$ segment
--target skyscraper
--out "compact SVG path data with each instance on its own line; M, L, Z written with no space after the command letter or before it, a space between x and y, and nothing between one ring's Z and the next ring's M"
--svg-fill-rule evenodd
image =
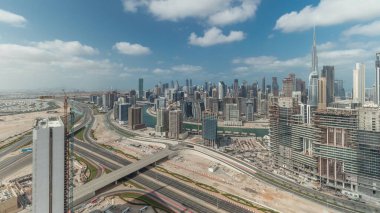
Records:
M264 76L262 79L262 81L261 90L263 94L266 94L266 84L265 80L266 80Z
M253 103L251 99L248 99L246 103L246 120L249 121L254 121L254 108Z
M218 84L218 99L222 100L226 95L226 90L225 85L223 81L220 81Z
M155 128L156 132L158 132L162 134L168 131L169 125L169 111L166 109L159 109L157 112L157 119Z
M308 105L313 106L317 106L318 104L318 80L319 76L318 67L318 60L317 53L316 42L315 27L314 30L313 37L312 56L312 65L311 72L309 76L309 88L308 93L309 91L308 98Z
M119 122L124 124L125 123L128 121L128 108L131 107L131 104L127 103L122 103L118 105L118 118ZM116 109L115 107L114 111Z
M335 73L334 66L323 66L321 77L325 77L326 79L326 103L327 107L330 103L334 102L334 87ZM319 91L321 91L320 89Z
M327 78L325 77L320 77L318 83L318 109L326 109L327 105Z
M286 97L292 97L293 87L293 79L291 75L287 76L289 77L283 79L283 95Z
M169 112L169 122L168 137L171 138L176 139L180 139L180 135L183 131L183 120L182 111L180 110L173 110Z
M279 95L279 86L277 81L277 77L272 77L272 90L273 96L278 97Z
M65 176L65 160L64 125L59 117L52 117L45 119L37 119L33 131L33 186L32 190L33 198L33 213L46 212L54 212L63 213L65 208L64 204L65 198L64 194Z
M360 63L356 63L355 69L353 71L353 100L356 102L363 104L365 103L365 65Z
M338 97L343 100L345 99L345 91L343 85L343 80L335 80L334 83L334 96L337 97Z
M202 127L203 125L202 137L204 141L204 145L214 147L217 141L217 114L213 113L204 113L203 116L203 120Z
M234 80L233 89L233 97L238 97L239 93L239 88L238 79L236 79Z
M315 29L314 27L313 42L313 46L311 54L311 72L309 76L309 85L308 104L311 106L317 106L318 104L318 76L319 78L318 69L318 64L317 47L315 33Z
M133 106L128 108L128 125L131 129L135 130L136 129L144 128L146 126L143 124L142 115L142 109L141 107L137 107Z
M139 78L139 99L142 100L143 98L143 78Z
M375 102L379 107L380 105L380 52L376 53L376 65L375 63L376 71L375 88Z

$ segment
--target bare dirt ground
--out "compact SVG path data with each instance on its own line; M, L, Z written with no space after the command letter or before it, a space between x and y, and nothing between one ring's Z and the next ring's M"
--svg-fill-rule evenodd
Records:
M217 162L206 156L195 151L189 150L183 150L178 156L161 164L162 166L170 171L183 175L197 181L214 187L221 191L240 196L244 198L272 208L282 212L306 212L310 213L333 212L337 212L337 211L327 207L297 196L270 185L241 173L229 167L219 165L217 170L213 173L209 172L208 169L211 165L215 165Z
M118 149L126 153L136 157L141 158L144 156L152 154L160 149L160 147L164 147L160 144L146 144L135 142L130 139L123 137L118 136L115 132L107 128L105 119L104 114L95 115L96 122L94 128L94 135L98 143L111 146L116 149Z
M45 111L39 112L26 113L13 115L1 116L0 119L0 141L1 141L9 137L23 132L32 128L34 124L35 119L39 117L41 117L58 116L63 115L63 103L57 101L56 103L62 108L56 109L55 110L59 113L49 114Z

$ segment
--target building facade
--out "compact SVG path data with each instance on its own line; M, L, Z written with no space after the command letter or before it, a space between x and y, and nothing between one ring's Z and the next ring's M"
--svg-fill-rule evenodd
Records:
M65 190L65 158L64 125L58 116L45 119L37 119L33 131L33 189L32 193L33 199L33 213L46 212L53 213L51 212L63 213L65 208L65 198L64 194Z

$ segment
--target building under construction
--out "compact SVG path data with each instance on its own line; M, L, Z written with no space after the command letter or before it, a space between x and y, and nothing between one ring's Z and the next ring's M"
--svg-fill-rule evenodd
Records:
M380 108L374 108L344 109L332 108L319 109L314 112L310 123L304 122L305 115L302 114L304 105L300 105L291 98L280 98L278 102L271 105L270 110L270 120L271 150L275 159L275 166L301 179L307 179L316 183L358 196L369 198L380 198L380 132L378 128L380 121Z

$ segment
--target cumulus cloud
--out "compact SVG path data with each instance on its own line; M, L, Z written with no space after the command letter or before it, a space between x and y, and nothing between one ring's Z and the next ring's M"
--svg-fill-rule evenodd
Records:
M260 2L259 0L243 0L241 4L235 7L230 7L222 11L218 12L214 14L209 17L208 22L213 25L224 25L236 23L245 21L256 13L256 11Z
M27 21L23 16L7 11L0 9L0 22L14 26L18 27L23 26L25 25Z
M0 74L2 77L0 80L0 88L18 88L29 87L34 88L41 85L50 86L67 83L69 78L76 76L81 78L82 82L86 82L88 75L95 76L112 76L117 70L121 70L123 65L114 63L106 59L93 59L88 56L98 52L95 48L82 44L77 41L68 41L54 40L52 41L35 42L24 44L20 44L6 43L0 44ZM10 84L10 82L16 82L20 82L17 84ZM96 77L90 79L96 79Z
M260 0L206 0L208 1L200 0L143 0L141 1L137 0L123 0L123 5L126 12L136 12L139 8L144 7L154 16L159 20L178 21L187 18L198 18L212 25L226 25L244 21L254 16L258 6L260 4Z
M191 65L184 64L180 65L174 66L171 68L173 71L184 73L194 73L198 72L202 70L202 67L201 66L197 66Z
M71 41L67 42L60 40L55 40L51 41L47 41L34 43L34 44L37 48L51 52L55 52L59 51L60 54L71 55L91 55L99 53L97 52L99 51L94 48L86 45L84 45L77 41Z
M356 35L369 36L379 36L380 34L380 20L378 20L367 24L361 25L356 25L347 30L343 32L343 35L348 36Z
M139 44L132 44L128 42L118 42L112 47L115 49L120 53L122 54L131 55L146 55L151 53L151 50L147 47L145 47Z
M195 33L191 33L190 37L189 38L189 44L198 46L205 47L211 46L219 44L229 43L243 40L245 38L245 34L241 31L230 31L229 35L224 35L222 31L219 28L213 27L204 32L204 33L203 37L198 37Z
M361 1L353 0L321 0L317 6L308 5L299 12L295 11L282 15L276 22L275 29L280 30L287 33L292 32L299 31L303 31L312 28L314 25L319 26L329 26L353 21L357 21L370 20L375 18L380 17L380 1L376 0L366 0L365 2Z

